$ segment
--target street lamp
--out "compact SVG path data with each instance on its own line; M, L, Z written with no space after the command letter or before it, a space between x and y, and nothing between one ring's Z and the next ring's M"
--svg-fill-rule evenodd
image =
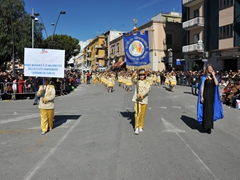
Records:
M34 15L34 8L32 8L32 16L31 14L32 22L32 48L34 48L34 28L35 30L34 25L35 21L38 21L38 17L37 19Z
M168 50L168 58L169 68L170 72L172 68L172 59L173 53L172 55L172 50L170 47Z
M53 39L53 35L52 33L51 45L52 47ZM56 25L53 23L50 24L54 27Z
M15 75L15 52L14 45L15 47L14 40L13 27L13 23L12 14L11 12L11 26L12 40L12 52L13 50L12 54L13 52L12 56L12 60L13 62L12 64L13 68L12 66L13 72L14 77Z
M53 39L56 29L59 19L61 15L62 14L66 14L66 11L60 11L60 12L57 19L56 24L54 24L52 23L53 26L55 26L54 29L52 37L52 42L53 44Z
M35 11L34 16L38 17L39 16L43 25L46 35L46 39L48 37L46 29L43 21L40 14L36 12Z

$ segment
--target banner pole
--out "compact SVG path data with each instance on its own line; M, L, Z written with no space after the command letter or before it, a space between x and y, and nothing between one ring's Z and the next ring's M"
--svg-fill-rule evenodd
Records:
M45 95L44 82L44 77L42 77L42 83L43 83L42 87L43 87L42 95L43 99Z
M136 90L138 96L139 92L139 83L138 85L139 81L138 83L139 79L139 72L137 68L137 78L136 87L137 89ZM139 113L139 98L137 98L137 116Z

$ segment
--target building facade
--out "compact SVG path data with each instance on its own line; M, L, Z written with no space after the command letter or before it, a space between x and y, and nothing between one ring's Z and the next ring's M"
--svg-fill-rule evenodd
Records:
M183 59L182 50L182 17L180 13L174 12L168 13L161 13L153 17L150 21L145 24L136 28L142 33L148 30L149 38L149 54L150 62L149 69L156 71L160 71L169 70L173 67L177 69L183 70L183 65L179 65L177 62L177 59ZM98 65L111 69L124 67L125 61L125 57L123 37L123 31L108 31L101 35L90 41L88 45L84 49L84 53L85 61L84 65L90 68L90 69L95 70Z
M150 21L145 24L138 27L137 28L140 33L145 33L143 32L148 31L149 47L149 54L150 62L149 69L156 71L170 70L173 66L177 69L183 69L183 66L177 65L176 60L183 58L181 49L182 45L181 41L182 37L182 33L181 14L174 12L168 13L161 13L153 17ZM124 63L125 59L123 38L121 34L121 37L116 38L110 41L109 47L110 53L109 51L111 65L118 67L121 67ZM171 58L173 62L169 63L169 61Z
M122 54L122 50L119 49L122 47L122 43L119 39L121 36L123 32L122 31L118 31L114 30L115 31L107 31L105 34L104 32L105 40L107 48L106 52L107 60L106 68L109 69L113 66L112 65L118 61L120 56L120 51ZM115 44L116 41L120 41L119 42ZM114 41L114 45L113 43ZM116 55L115 53L116 51Z
M101 66L105 67L107 63L107 59L106 54L107 48L105 40L105 36L104 35L100 35L98 36L97 36L92 40L90 42L84 49L85 61L86 66L90 68L92 70L97 70L95 69L99 66Z
M192 70L205 69L206 64L212 64L215 68L215 70L222 71L227 71L231 70L236 71L240 68L240 22L240 0L182 0L182 16L183 22L182 26L183 30L183 44L182 51L184 55L185 62L185 70Z

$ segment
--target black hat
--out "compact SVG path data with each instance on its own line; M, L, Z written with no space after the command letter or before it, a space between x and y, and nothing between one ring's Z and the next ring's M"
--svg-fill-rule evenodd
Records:
M144 69L140 69L138 74L141 75L146 75L146 73Z

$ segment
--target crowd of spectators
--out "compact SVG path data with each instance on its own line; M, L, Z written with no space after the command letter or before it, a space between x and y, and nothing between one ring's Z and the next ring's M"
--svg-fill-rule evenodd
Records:
M14 100L19 99L34 98L35 94L38 89L39 85L41 85L43 81L41 77L25 77L23 72L17 72L14 76L12 72L5 72L1 71L0 74L0 93L2 100ZM222 102L230 107L236 107L237 100L240 100L240 69L236 72L231 71L216 71L216 76L219 80L219 84L220 94ZM81 77L85 76L82 76L80 71L74 70L66 70L65 73L64 78L52 78L51 83L55 86L56 92L56 96L61 96L69 94L73 90L81 83ZM182 86L190 86L192 95L198 95L198 86L200 82L201 77L204 73L204 70L196 71L176 71L173 69L176 75L177 85ZM164 85L164 73L162 73L161 81ZM87 82L90 82L89 78Z
M4 100L11 100L26 99L30 99L34 98L36 90L37 92L39 87L39 86L43 84L44 79L40 77L26 77L23 72L16 72L15 76L12 72L8 72L2 71L0 73L0 91L1 99ZM79 83L80 73L79 71L72 70L66 70L64 74L64 78L53 78L52 77L51 82L55 87L56 92L56 96L61 96L66 95L70 93L77 87Z
M236 71L238 72L234 72L231 70L229 71L216 71L216 76L219 81L219 87L221 99L223 103L230 107L236 107L238 100L240 100L240 70ZM176 71L176 73L177 85L186 86L192 87L191 88L191 93L194 95L198 95L198 87L200 82L201 76L205 73L202 71L190 71L186 72Z

